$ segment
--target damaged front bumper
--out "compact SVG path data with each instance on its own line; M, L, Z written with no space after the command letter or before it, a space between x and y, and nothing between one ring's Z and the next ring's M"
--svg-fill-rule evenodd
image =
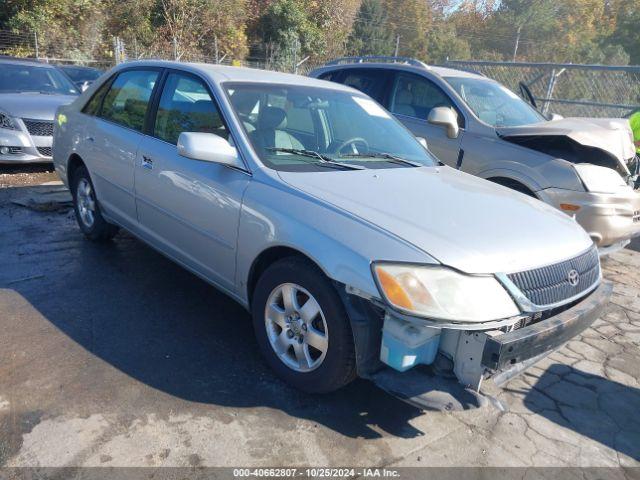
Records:
M365 310L361 310L355 322L352 316L358 359L358 370L361 375L370 378L382 388L417 405L422 401L425 408L433 408L433 372L456 379L462 387L478 392L484 379L493 378L496 384L500 385L531 366L585 330L601 315L611 296L612 284L602 280L597 288L568 308L546 319L518 328L519 319L510 319L489 324L441 324L405 316L389 310L381 310L365 300L349 295L351 301L363 305L369 303L369 319L377 322L378 332L370 323L366 338L357 334L364 331ZM416 329L403 344L399 339L397 323L403 323ZM431 376L422 374L419 369L412 368L420 364L431 365ZM428 395L420 395L421 386L415 384L421 377ZM430 330L423 334L419 333L420 328ZM379 370L383 364L393 367ZM353 312L353 302L349 310Z
M609 253L625 246L631 238L640 235L640 191L629 188L619 192L610 194L574 191L555 188L550 188L536 192L540 199L571 215L575 215L576 220L587 232L598 247L601 254Z
M554 316L525 327L504 333L498 334L485 333L481 364L488 372L500 372L515 368L531 359L538 358L561 346L579 334L591 325L602 313L609 300L613 288L610 282L603 281L600 286L584 299L572 307Z

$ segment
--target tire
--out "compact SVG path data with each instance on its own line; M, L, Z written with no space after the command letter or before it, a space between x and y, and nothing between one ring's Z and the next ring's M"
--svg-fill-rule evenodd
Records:
M260 350L269 365L284 381L301 390L310 393L326 393L339 389L353 380L356 376L355 352L349 318L342 302L330 280L314 265L302 258L289 257L273 263L259 278L253 294L252 313L255 333ZM290 309L284 302L285 293L290 299L295 297L295 303L289 299Z
M80 166L73 172L71 189L75 214L80 229L87 239L96 242L103 242L111 240L118 232L118 227L107 222L102 215L99 204L97 200L94 187L88 172L85 166Z

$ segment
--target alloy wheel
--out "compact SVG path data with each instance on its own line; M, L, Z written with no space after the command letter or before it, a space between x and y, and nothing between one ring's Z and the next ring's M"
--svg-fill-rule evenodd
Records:
M307 290L300 286L292 283L286 283L278 286L272 291L268 298L265 309L265 325L269 341L274 351L282 362L290 368L298 372L308 372L314 370L320 366L325 358L328 347L328 331L326 319L318 302Z
M95 211L96 205L95 198L91 184L86 178L81 178L77 184L76 198L79 216L84 225L88 228L92 227L95 221Z

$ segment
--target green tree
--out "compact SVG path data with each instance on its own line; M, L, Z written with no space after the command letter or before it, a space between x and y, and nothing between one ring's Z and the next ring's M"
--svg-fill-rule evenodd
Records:
M640 64L640 5L637 0L620 0L615 17L615 27L612 34L606 41L611 44L617 44L623 47L630 58L630 63L636 65Z
M504 0L500 5L496 13L496 17L498 20L496 27L500 31L503 43L507 38L510 29L513 36L511 54L511 59L516 62L523 35L527 34L531 39L535 38L544 38L554 31L554 21L557 15L559 2L552 0Z
M355 19L353 29L348 39L349 53L356 55L392 55L394 48L392 35L387 25L388 18L383 6L379 0L363 0Z
M277 68L291 69L302 56L312 54L323 55L325 45L324 36L321 30L309 17L309 13L304 4L301 0L275 0L268 7L261 19L260 26L264 40L270 44L272 60Z

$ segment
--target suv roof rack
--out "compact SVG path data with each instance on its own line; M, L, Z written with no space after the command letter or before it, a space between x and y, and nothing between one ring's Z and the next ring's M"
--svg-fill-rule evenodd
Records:
M430 69L430 66L423 62L413 58L397 56L352 56L350 57L341 57L325 63L326 66L335 65L354 63L401 63L423 68Z

